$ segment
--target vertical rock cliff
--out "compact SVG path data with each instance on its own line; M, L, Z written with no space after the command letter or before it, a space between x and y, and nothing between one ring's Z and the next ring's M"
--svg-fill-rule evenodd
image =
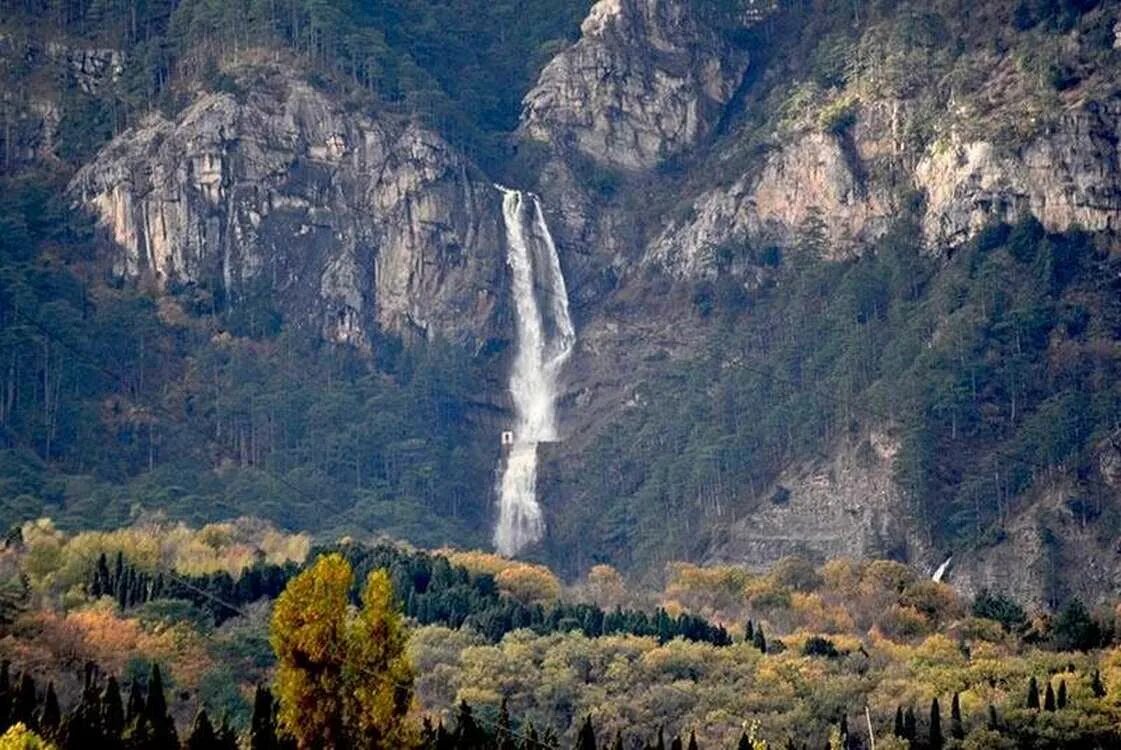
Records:
M349 110L279 65L236 70L237 93L204 93L174 119L154 115L116 139L74 177L70 190L77 201L93 210L112 241L113 271L126 278L147 278L165 290L204 284L234 307L262 287L291 322L319 327L330 340L365 346L377 327L392 333L479 341L497 333L503 273L500 196L474 167L436 134L414 124Z

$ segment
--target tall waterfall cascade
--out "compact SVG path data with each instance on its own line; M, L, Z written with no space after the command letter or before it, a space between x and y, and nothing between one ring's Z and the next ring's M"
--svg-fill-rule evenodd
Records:
M516 415L512 443L508 448L497 489L499 514L493 540L498 553L512 557L527 545L542 539L545 527L544 518L536 497L538 444L557 440L555 407L558 375L572 352L576 338L569 312L567 291L556 248L543 215L539 199L531 193L496 186L503 194L503 212L516 322L516 349L509 380L509 388Z

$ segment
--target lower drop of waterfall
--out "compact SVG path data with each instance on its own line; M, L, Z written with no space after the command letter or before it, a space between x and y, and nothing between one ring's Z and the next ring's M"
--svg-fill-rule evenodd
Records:
M544 218L538 198L532 194L496 186L503 194L503 213L516 319L516 351L510 376L509 387L516 415L513 437L498 486L499 515L494 534L494 545L501 554L514 555L527 545L542 538L545 526L542 512L536 497L538 444L556 439L555 406L558 374L574 348L575 334L569 313L567 292L555 245Z

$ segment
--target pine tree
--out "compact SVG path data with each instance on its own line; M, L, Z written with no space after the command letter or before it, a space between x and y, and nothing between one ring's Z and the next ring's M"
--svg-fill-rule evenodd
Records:
M126 723L130 724L135 721L138 717L144 714L146 707L141 686L138 680L134 680L131 684L126 716Z
M152 731L154 740L159 747L166 747L173 748L178 746L178 738L173 720L168 712L161 671L158 664L153 663L148 683L148 689L146 698L144 715Z
M503 697L495 730L495 744L499 750L517 750L512 735L512 723L509 711L507 698Z
M212 725L204 709L200 709L196 715L186 745L186 750L217 750L217 739Z
M577 750L596 750L596 743L594 731L589 714L586 718L578 734L576 746Z
M1065 680L1061 678L1057 695L1057 708L1060 710L1067 708L1068 699L1067 688Z
M263 685L259 684L256 689L250 729L250 750L276 750L277 742L275 730L275 707L273 698L269 689Z
M767 643L762 625L761 624L756 627L752 642L755 648L757 648L760 652L765 654L767 651Z
M897 706L895 714L893 732L894 736L903 739L905 736L905 732L904 715L902 706Z
M1029 709L1034 709L1038 710L1040 706L1039 699L1039 694L1037 682L1035 677L1031 676L1029 680L1026 703L1026 707Z
M698 744L695 735L695 730L691 730L690 734L690 738L687 746L687 750L699 750Z
M1044 703L1043 706L1044 710L1048 712L1054 712L1056 709L1056 697L1050 680L1048 680L1045 689Z
M5 659L0 664L0 725L7 727L15 721L12 716L12 712L14 705L14 697L12 689L10 674L10 662Z
M115 677L109 676L101 700L101 711L102 725L107 735L111 737L119 737L125 728L125 718L119 686Z
M42 732L48 736L55 736L60 728L61 722L61 711L57 696L55 691L53 682L48 682L43 708L39 721Z
M930 713L929 742L929 747L933 750L941 750L944 742L941 726L940 707L938 698L934 697L931 704Z
M227 718L224 716L222 721L216 732L216 746L217 750L239 750L238 738L237 733L229 723Z
M21 674L18 684L12 713L14 722L21 722L33 731L38 731L38 722L36 714L37 696L33 678L25 670Z
M960 700L959 695L956 691L952 696L951 711L951 737L956 740L960 740L964 739L965 734L960 707Z
M466 702L461 700L457 717L457 724L454 736L456 748L476 748L481 746L484 738L484 734L474 719L472 710Z
M1107 693L1106 689L1101 679L1100 670L1094 670L1091 685L1091 689L1094 696L1099 699L1105 697Z

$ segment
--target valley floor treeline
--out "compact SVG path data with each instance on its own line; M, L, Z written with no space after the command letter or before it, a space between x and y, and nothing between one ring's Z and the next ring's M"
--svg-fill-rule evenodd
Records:
M67 536L43 521L14 530L0 556L0 656L18 667L7 688L9 719L65 748L90 732L112 735L105 747L143 747L160 725L191 747L223 747L230 737L286 737L311 748L301 726L341 747L414 745L439 748L610 747L689 747L813 748L870 749L866 706L881 748L1109 748L1121 741L1121 652L1116 611L1072 602L1053 615L1026 609L995 591L965 602L950 589L897 562L836 560L820 566L792 557L763 575L723 566L670 565L662 592L641 592L606 565L565 586L545 567L478 552L422 552L392 545L349 542L318 548L254 522L241 521L195 529L164 523ZM123 720L117 720L115 693L127 693ZM154 681L166 695L162 701L151 694Z

